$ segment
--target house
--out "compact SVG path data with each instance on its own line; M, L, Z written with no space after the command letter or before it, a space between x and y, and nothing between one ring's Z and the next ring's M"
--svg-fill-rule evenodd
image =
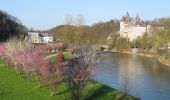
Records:
M39 34L40 38L40 42L42 43L46 43L53 42L53 36L47 33L41 33Z
M39 43L40 42L39 37L39 33L37 32L28 32L28 36L30 41L33 43Z
M48 33L36 32L28 32L28 36L31 42L34 43L48 43L53 42L53 36Z

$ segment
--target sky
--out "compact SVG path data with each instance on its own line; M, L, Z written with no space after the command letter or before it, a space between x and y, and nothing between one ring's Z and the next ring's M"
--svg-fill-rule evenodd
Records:
M86 26L87 25L91 25L98 22L103 22L108 21L112 19L121 19L123 15L125 15L127 11L128 11L131 17L135 17L137 13L138 13L142 20L151 20L157 18L165 17L169 17L170 15L170 0L0 0L0 10L6 11L8 13L18 18L22 23L24 25L30 29L31 28L41 30L46 30L54 27L58 25L64 24L65 17L68 15L71 15L75 17L80 14L84 16Z

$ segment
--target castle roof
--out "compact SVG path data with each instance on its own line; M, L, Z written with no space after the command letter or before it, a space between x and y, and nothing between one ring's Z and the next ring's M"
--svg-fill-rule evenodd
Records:
M133 21L133 17L132 19L127 11L126 14L126 15L122 17L122 21L126 24L129 24L137 26L144 26L145 24L144 23L140 18L139 14L137 14L135 19Z
M137 13L135 20L135 25L142 25L143 23L138 14Z

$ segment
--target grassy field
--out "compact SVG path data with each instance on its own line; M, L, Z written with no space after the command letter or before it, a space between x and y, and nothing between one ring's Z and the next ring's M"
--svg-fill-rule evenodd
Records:
M45 84L45 82L42 88L39 88L35 86L37 85L36 81L32 81L30 82L26 76L17 76L15 71L10 68L0 66L0 100L70 100L70 95L69 91L65 86L64 84L61 84L58 86L57 95L53 96L50 96L50 93L48 84ZM134 98L129 96L126 96L122 93L116 90L106 86L94 81L92 81L92 82L88 84L87 91L85 91L85 95L82 98L85 100L138 100Z

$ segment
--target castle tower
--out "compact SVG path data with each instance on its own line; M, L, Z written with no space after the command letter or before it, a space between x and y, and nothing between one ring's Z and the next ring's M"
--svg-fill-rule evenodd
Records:
M122 17L122 19L120 23L120 37L127 37L125 36L129 33L126 32L126 26L129 25L130 25L131 21L131 19L128 12L126 12L126 15Z
M137 13L135 20L135 25L139 25L138 26L142 25L142 22L138 14Z
M131 19L129 15L128 10L125 17L125 21L123 21L127 24L131 22Z
M121 21L125 22L125 16L122 16L122 17Z

